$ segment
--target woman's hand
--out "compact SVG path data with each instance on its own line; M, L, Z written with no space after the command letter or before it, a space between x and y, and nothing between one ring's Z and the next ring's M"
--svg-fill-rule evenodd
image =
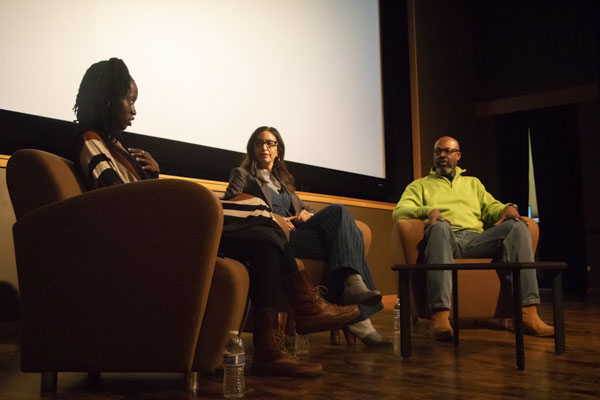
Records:
M128 150L133 157L139 162L143 169L151 172L157 174L161 173L160 172L159 166L150 153L140 149L136 148L128 148Z
M296 229L296 228L293 222L297 217L295 216L291 216L293 217L284 217L285 220L288 226L290 231L292 231Z
M297 214L295 218L296 224L301 224L307 221L312 215L307 211L303 209Z
M295 230L297 225L299 225L307 221L312 215L308 212L305 210L301 210L296 216L288 217L283 218L285 219L288 225L290 230Z

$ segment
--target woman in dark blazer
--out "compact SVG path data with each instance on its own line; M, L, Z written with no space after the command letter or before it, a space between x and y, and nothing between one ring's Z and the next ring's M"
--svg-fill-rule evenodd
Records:
M339 297L331 300L348 305L358 303L361 314L353 323L346 326L344 330L347 340L349 334L359 337L365 344L389 346L391 342L380 335L371 324L369 317L383 308L381 301L381 293L375 289L374 283L365 258L362 234L346 207L337 204L331 205L316 213L312 213L295 192L294 179L287 169L284 160L285 146L280 134L275 128L263 126L254 131L247 144L247 154L240 167L235 168L231 171L229 184L223 198L228 199L242 193L261 198L278 214L285 218L290 229L290 243L295 257L327 260L327 266L324 272L325 282L331 293L341 292Z

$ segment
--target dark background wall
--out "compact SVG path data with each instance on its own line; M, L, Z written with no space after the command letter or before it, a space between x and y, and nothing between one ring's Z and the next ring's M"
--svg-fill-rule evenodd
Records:
M598 1L578 0L572 2L520 1L440 1L408 1L414 8L419 116L422 174L428 173L432 159L431 148L438 137L448 134L459 139L463 153L461 165L480 178L495 197L504 202L513 201L526 210L528 181L527 134L531 132L540 219L541 241L537 252L540 260L565 260L571 265L565 281L569 294L582 297L587 292L597 293L600 288L598 190L593 166L598 158L594 150L600 131L598 93L599 71L599 5Z
M599 19L598 0L579 0L560 2L533 0L525 1L509 0L499 1L472 2L473 37L476 56L473 63L477 68L479 78L475 89L477 100L485 100L510 97L585 84L598 81L598 23Z

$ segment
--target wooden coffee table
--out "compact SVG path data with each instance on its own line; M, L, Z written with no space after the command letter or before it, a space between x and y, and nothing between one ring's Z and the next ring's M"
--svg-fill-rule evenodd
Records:
M555 351L557 355L566 352L563 306L562 272L568 268L567 264L562 262L535 262L531 263L475 263L394 265L391 270L397 271L399 278L398 295L401 307L400 313L401 331L401 358L408 358L411 354L411 329L410 306L410 272L417 271L440 270L452 270L452 308L453 318L455 322L453 340L456 347L459 342L459 334L458 319L459 315L458 302L458 270L497 270L510 271L512 278L514 316L513 316L515 336L517 364L519 370L523 370L525 366L523 335L522 306L520 269L533 269L550 271L552 275L552 289L555 338Z

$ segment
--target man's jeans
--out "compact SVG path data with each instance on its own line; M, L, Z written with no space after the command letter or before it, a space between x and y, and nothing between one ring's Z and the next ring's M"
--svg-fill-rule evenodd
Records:
M497 262L533 262L531 238L528 228L523 221L507 220L498 225L486 230L482 233L470 232L465 231L453 232L451 226L448 222L438 222L428 227L425 232L424 239L426 241L425 258L427 264L454 264L454 258L491 258ZM431 310L439 308L450 308L452 286L451 271L427 271L428 304ZM521 283L522 305L540 304L536 272L533 268L526 270L521 270ZM510 279L509 275L499 273L501 279Z

